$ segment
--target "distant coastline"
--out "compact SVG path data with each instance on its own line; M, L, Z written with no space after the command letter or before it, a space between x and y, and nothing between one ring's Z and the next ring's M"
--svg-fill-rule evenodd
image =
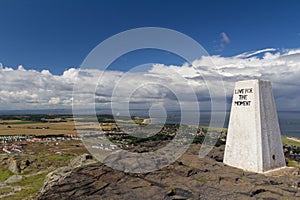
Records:
M281 132L281 134L289 137L294 138L300 139L300 111L277 111L278 115ZM35 110L0 110L0 115L18 115L39 114L49 114L68 115L72 115L72 109L37 109ZM209 126L210 119L211 115L210 116L210 111L200 111L200 125L205 126ZM180 111L169 111L168 114L171 117L166 122L175 123L180 123ZM142 110L133 110L132 115L139 116L143 118L147 118L150 116L145 116L146 111ZM230 112L227 110L224 124L224 128L228 127L229 116ZM97 114L111 114L110 110L97 110ZM218 112L216 112L216 120L222 120L223 115L220 114L220 118Z

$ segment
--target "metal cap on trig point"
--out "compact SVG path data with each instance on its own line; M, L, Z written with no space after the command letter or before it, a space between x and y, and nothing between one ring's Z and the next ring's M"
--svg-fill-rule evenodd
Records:
M260 80L248 80L236 82L233 97L226 143L224 159L225 164L245 170L255 172L264 172L286 166L282 145L281 136L275 104L270 81Z

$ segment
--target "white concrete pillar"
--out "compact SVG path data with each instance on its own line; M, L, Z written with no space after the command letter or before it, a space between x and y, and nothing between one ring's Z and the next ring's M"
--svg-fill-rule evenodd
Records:
M281 137L276 108L273 95L270 81L258 80L236 81L233 97L228 130L224 158L224 163L231 166L254 172L264 172L286 166L285 161L282 144Z

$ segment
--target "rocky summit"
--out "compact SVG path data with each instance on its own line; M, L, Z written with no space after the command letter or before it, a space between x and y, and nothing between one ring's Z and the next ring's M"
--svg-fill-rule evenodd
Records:
M50 178L46 179L45 186L41 191L38 197L39 200L54 199L160 199L253 199L263 199L267 200L276 199L300 199L300 180L299 169L295 168L288 168L264 174L253 173L230 167L223 164L224 146L215 147L211 153L201 160L198 156L200 145L191 145L188 151L179 159L175 163L156 171L142 174L137 174L127 173L110 168L100 163L94 163L73 168L71 172L65 173L64 170L55 170L57 172L62 171L64 175L54 180ZM51 181L51 184L46 183Z

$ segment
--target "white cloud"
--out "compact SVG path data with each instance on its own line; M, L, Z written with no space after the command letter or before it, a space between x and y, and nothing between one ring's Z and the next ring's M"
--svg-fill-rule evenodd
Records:
M230 39L229 38L225 32L221 32L223 33L220 33L221 39L221 41L227 44L231 43L230 42Z
M258 51L247 52L240 54L234 57L241 58L248 58L255 55L268 52L273 52L278 51L274 48L265 48L267 49L256 50Z
M47 102L50 104L56 105L60 103L60 98L58 97L51 97L49 101Z
M90 70L81 70L73 68L67 70L61 75L54 75L47 70L38 71L32 70L27 70L21 66L15 70L11 68L0 65L0 109L33 109L37 108L41 109L54 108L71 108L72 101L75 105L80 105L84 106L96 102L97 107L109 108L113 95L113 100L118 102L120 107L126 105L126 101L130 101L132 106L136 108L151 107L151 103L167 105L178 109L178 97L183 105L189 105L193 98L191 91L194 90L200 102L201 108L205 110L209 105L209 92L216 94L221 93L222 89L218 84L214 84L217 76L221 76L223 79L228 98L232 95L233 86L235 81L247 79L266 79L272 81L273 87L278 109L281 110L300 110L300 95L299 91L300 85L300 49L283 50L281 53L271 48L252 52L248 52L235 56L230 57L214 56L207 56L197 60L192 63L193 67L186 64L182 66L168 66L161 64L155 64L148 71L142 72L131 72L107 71L103 72L96 69ZM80 101L72 98L73 86L76 79L80 83L78 86L81 92L81 96ZM203 78L214 86L213 91L208 91ZM96 90L96 96L93 100L90 95L95 93L94 83L98 83ZM264 54L258 58L256 54ZM100 81L97 80L102 73Z
M213 42L215 42L215 47L214 45L215 50L219 52L223 51L227 44L228 46L231 42L230 38L228 36L225 32L222 32L218 35L220 36L219 40Z

